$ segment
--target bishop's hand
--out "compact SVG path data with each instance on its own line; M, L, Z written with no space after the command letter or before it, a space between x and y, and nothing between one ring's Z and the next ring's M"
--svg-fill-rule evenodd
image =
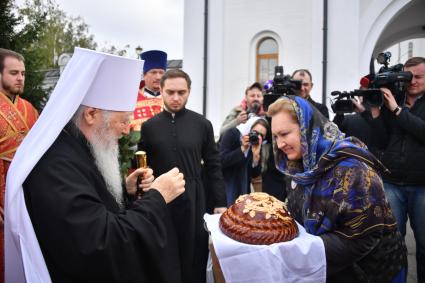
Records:
M185 182L183 174L179 172L178 168L174 168L167 172L161 175L154 180L151 187L159 191L167 204L172 201L181 194L185 191Z
M147 191L152 185L154 178L152 169L148 168L139 168L132 172L126 179L126 187L127 193L131 195L135 195L137 191L137 184L138 178L139 176L139 180L141 180L138 187L144 191Z

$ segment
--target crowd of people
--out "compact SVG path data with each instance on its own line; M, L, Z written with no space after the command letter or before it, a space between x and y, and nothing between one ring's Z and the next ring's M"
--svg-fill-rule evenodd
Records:
M324 244L326 256L327 282L405 282L407 274L406 223L409 218L415 236L418 282L425 282L425 223L421 213L425 207L425 97L425 57L412 57L403 67L414 75L403 96L394 96L389 88L381 88L385 105L381 107L369 107L355 100L357 115L338 116L331 123L326 105L315 102L310 95L313 87L312 74L308 69L294 70L292 79L300 81L300 88L292 95L279 98L265 109L263 87L258 81L248 86L240 104L232 109L224 120L216 143L211 122L200 114L185 108L191 93L191 77L182 70L167 70L167 53L159 50L145 51L138 60L77 48L40 115L30 103L20 97L24 90L25 71L24 58L16 52L0 48L0 133L1 237L1 241L2 278L10 282L205 282L208 253L208 233L204 227L203 215L207 212L222 214L240 195L255 191L266 192L287 203L290 213L307 232L320 238ZM141 133L137 149L146 153L149 168L136 168L125 177L120 174L118 140L132 131Z

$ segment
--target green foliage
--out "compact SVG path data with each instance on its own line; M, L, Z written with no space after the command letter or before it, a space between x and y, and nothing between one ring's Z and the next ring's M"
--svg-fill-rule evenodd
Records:
M140 132L131 131L129 135L124 136L119 140L120 154L120 161L121 167L120 169L123 176L127 176L128 170L133 167L132 166L132 161L134 157L134 154L137 149L137 143L139 142L140 138Z
M26 69L25 89L23 97L31 102L38 110L42 109L48 99L49 91L42 88L46 69L57 68L57 57L63 53L73 53L74 47L78 46L83 48L96 49L97 45L93 36L89 34L88 26L81 17L70 17L52 0L25 0L25 4L19 8L15 6L15 0L0 0L0 47L10 49L20 53L24 56ZM126 175L131 163L139 138L139 133L133 133L120 140L121 171ZM119 55L123 55L130 46L126 44L125 48L118 48L114 46L104 47L102 51Z
M41 111L45 104L49 95L48 91L44 90L42 86L44 78L44 72L38 71L37 68L42 61L42 59L36 51L31 49L29 50L22 50L21 52L25 58L26 71L25 86L25 93L21 96L30 102L30 103L40 111Z
M43 59L38 69L44 69L56 67L56 62L59 55L63 53L73 53L75 46L92 49L96 49L97 45L94 41L93 35L88 35L88 26L81 17L68 17L53 0L26 0L25 6L19 10L26 21L30 23L39 21L44 18L44 26L40 31L36 46L34 46L39 54Z
M13 8L13 3L9 0L1 0L0 3L0 47L10 49L11 47L11 42L16 34L14 27L20 23L21 19L16 15L12 12Z
M32 21L26 22L22 14L15 14L16 8L11 0L0 1L0 32L2 35L0 38L0 47L7 48L21 53L25 57L26 73L25 91L23 97L31 102L37 109L41 109L42 106L48 94L41 88L44 77L44 74L38 71L43 59L37 51L37 43L40 38L41 32L46 26L46 14L41 14Z
M48 99L49 91L42 88L45 73L45 69L56 68L56 61L59 55L66 52L72 53L75 46L93 49L96 49L97 45L94 41L93 35L88 35L88 27L80 17L75 18L69 17L59 7L53 0L26 0L24 5L20 8L15 7L13 0L0 0L0 47L11 49L20 53L25 57L26 73L25 91L23 97L31 102L37 109L41 110Z

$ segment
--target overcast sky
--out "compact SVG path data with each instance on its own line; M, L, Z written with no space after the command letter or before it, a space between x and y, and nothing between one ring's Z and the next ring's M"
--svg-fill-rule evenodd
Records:
M165 50L168 54L168 59L182 59L183 53L183 20L184 0L111 0L107 1L93 0L55 0L62 10L66 12L68 16L76 17L80 15L89 26L89 32L94 35L94 39L98 43L99 47L106 45L113 45L119 48L124 48L125 44L130 44L129 54L136 57L134 49L139 45L145 50L158 49Z

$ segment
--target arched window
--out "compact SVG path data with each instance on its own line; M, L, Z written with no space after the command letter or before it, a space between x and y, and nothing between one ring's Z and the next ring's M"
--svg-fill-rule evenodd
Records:
M263 38L259 43L257 47L256 58L256 81L263 83L270 79L274 78L274 69L278 62L278 45L276 41L272 38Z

